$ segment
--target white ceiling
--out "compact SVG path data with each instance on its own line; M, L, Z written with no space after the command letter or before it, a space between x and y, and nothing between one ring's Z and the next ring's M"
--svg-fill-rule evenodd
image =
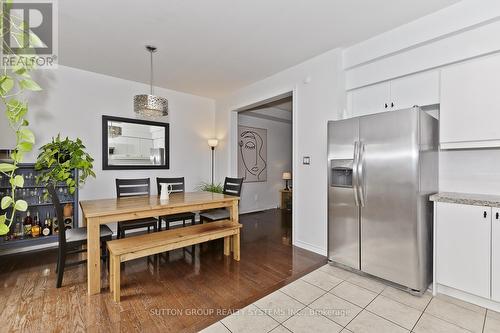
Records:
M144 48L144 44L153 43L159 50L155 57L155 85L180 91L216 98L271 75L331 49L356 43L457 2L456 0L234 0L59 0L59 60L60 64L145 83L149 82L149 58Z

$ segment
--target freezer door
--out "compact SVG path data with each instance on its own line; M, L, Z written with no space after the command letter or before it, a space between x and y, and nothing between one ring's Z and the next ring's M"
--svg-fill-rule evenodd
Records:
M329 241L328 252L329 260L357 269L359 269L359 255L360 251L359 242L359 209L356 197L356 151L355 147L359 137L359 118L355 118L328 123L328 197Z
M417 221L418 163L419 158L418 139L418 110L400 110L360 118L360 141L362 146L360 155L359 176L362 189L360 193L361 201L361 270L365 272L413 289L420 289L419 259Z

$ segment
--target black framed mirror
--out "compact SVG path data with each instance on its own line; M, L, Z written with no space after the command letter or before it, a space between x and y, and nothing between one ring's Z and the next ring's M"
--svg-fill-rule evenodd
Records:
M102 115L102 150L103 170L136 169L169 169L169 123L126 118Z

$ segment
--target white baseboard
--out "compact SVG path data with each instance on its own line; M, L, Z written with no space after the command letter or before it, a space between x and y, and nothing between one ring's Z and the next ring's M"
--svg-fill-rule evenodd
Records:
M498 312L500 312L500 303L479 296L473 295L463 291L458 290L454 288L439 284L437 284L437 292L442 294L456 298L482 307Z
M308 243L303 241L295 240L293 243L293 245L312 252L319 254L326 257L327 255L327 250Z

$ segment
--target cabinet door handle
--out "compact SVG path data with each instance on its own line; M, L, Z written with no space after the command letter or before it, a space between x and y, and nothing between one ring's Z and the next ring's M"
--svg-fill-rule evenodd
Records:
M496 214L496 219L498 220L500 218L500 214L498 211Z
M483 213L483 217L486 218L487 218L487 213L485 210Z

